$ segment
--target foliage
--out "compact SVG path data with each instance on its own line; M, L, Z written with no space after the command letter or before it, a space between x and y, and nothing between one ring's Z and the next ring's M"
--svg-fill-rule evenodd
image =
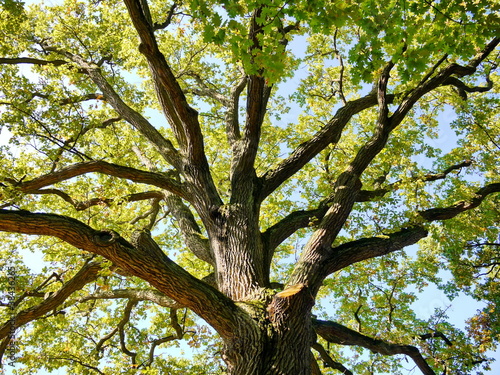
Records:
M193 0L174 2L135 0L67 0L45 4L3 0L0 9L0 136L5 142L0 148L0 219L2 263L0 349L4 364L8 362L9 348L16 344L17 375L65 368L73 374L223 374L227 371L223 359L233 337L228 332L240 315L267 322L280 290L306 284L316 302L312 315L348 328L347 351L339 340L342 329L313 321L318 337L314 352L323 373L402 373L407 365L400 355L408 354L423 373L469 373L488 368L500 338L500 180L500 111L497 43L500 35L500 5L496 0L450 1L391 0L384 2L369 1ZM415 302L429 284L443 289L451 299L464 292L486 306L469 319L464 330L451 324L446 311L437 310L427 317L415 313ZM43 257L43 265L33 270L34 258ZM18 325L14 336L9 330L14 318ZM419 347L414 358L405 348ZM228 319L225 308L239 312ZM192 279L175 264L198 279Z

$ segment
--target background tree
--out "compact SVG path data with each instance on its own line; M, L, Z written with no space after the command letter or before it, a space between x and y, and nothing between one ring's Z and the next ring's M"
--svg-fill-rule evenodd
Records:
M4 365L14 358L19 375L64 367L74 374L216 374L400 373L403 367L416 367L424 374L458 374L489 366L486 351L497 347L499 327L499 177L500 131L497 75L500 7L495 0L437 2L416 0L372 1L191 0L170 2L138 0L68 1L49 6L3 0L0 16L1 134L10 136L9 145L2 147L0 226L3 264L0 351ZM462 331L448 322L445 310L423 318L412 312L412 303L428 283L437 284L452 297L462 290L487 303ZM198 351L188 360L167 355L182 339ZM33 274L26 264L31 252L43 255L45 266ZM440 279L445 268L454 274L448 283ZM418 241L420 250L403 250ZM445 150L434 147L445 137Z

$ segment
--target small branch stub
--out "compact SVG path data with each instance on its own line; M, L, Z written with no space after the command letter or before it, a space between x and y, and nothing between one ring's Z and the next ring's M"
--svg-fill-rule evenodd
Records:
M276 294L267 309L269 318L273 323L285 318L288 315L294 315L301 312L308 311L314 304L314 300L307 286L301 283L299 284L293 285Z

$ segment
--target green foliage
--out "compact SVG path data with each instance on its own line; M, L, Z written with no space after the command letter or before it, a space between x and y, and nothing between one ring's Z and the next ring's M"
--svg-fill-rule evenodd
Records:
M327 125L339 108L371 91L389 61L393 62L388 93L396 95L389 112L429 73L434 75L437 61L465 64L500 32L500 4L494 0L432 2L417 0L365 1L189 0L173 6L163 1L150 1L152 23L160 26L171 12L170 24L155 31L158 45L190 104L198 111L210 173L223 201L230 202L232 161L236 151L227 136L226 105L217 98L231 96L242 75L262 77L273 91L263 123L254 172L260 178ZM139 52L137 35L124 4L116 0L96 1L65 0L51 5L2 0L0 10L0 57L7 60L22 57L43 61L32 65L0 63L0 135L9 141L0 146L0 207L67 215L98 229L113 229L129 240L136 229L149 228L160 247L182 267L201 280L215 269L186 250L180 226L163 202L153 216L153 199L134 200L129 197L158 188L92 172L50 185L58 191L20 191L22 183L75 164L95 160L146 170L144 158L155 172L168 176L172 169L143 135L122 118L75 61L59 64L56 57L69 60L63 50L94 64L124 102L150 119L155 128L177 148L179 142L161 114L162 108L144 56ZM426 224L430 233L413 257L399 252L351 265L325 279L314 313L377 339L419 347L432 366L466 374L475 370L500 341L500 196L487 198L479 207L444 222ZM463 80L465 84L489 89L466 94L449 85L434 90L416 104L360 178L365 190L387 190L375 200L356 203L333 246L366 237L388 238L388 234L422 221L417 212L470 199L483 185L500 181L500 112L498 58L494 51L476 73ZM219 337L189 310L137 299L121 333L117 331L127 310L127 299L88 298L114 290L152 288L141 279L121 275L108 263L95 279L74 293L55 310L18 329L19 346L17 375L64 368L71 374L92 374L97 367L105 374L224 374ZM374 134L379 110L374 106L352 116L339 141L331 143L265 200L260 210L260 229L264 232L293 211L313 209L330 198L335 181ZM0 234L2 302L9 290L6 259L16 270L16 312L42 304L46 295L62 286L56 279L45 280L54 273L69 281L90 258L90 254L48 237L30 237ZM413 312L419 294L429 285L439 286L451 299L464 292L486 305L468 320L465 332L450 323L442 310L424 318ZM402 373L399 358L364 353L360 348L348 353L339 345L331 345L330 355L356 373ZM286 283L307 237L318 227L315 219L278 246L271 264L271 282ZM430 331L443 333L455 345L449 348L444 341L417 338ZM473 163L434 180L428 177L467 160ZM29 267L33 253L42 254L44 268L32 272ZM170 336L157 347L153 363L149 363L151 343ZM235 109L242 124L246 121L245 104ZM3 304L0 313L1 324L11 317ZM443 268L452 272L448 279L441 279ZM180 346L194 352L182 358ZM82 210L77 206L94 201ZM248 98L243 90L241 103ZM208 235L202 227L200 237Z

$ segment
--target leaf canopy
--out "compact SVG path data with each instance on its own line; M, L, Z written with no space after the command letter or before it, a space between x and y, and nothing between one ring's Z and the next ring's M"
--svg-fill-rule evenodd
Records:
M99 0L25 4L14 0L2 0L0 14L0 136L5 142L0 148L0 208L5 215L20 215L15 226L0 216L2 270L1 351L5 364L15 336L16 375L63 368L73 374L181 374L221 374L225 371L220 354L226 327L213 326L215 319L180 298L171 279L139 277L132 265L134 252L123 264L116 263L121 254L108 256L70 234L60 237L58 228L40 230L44 224L28 225L30 212L61 215L84 239L87 227L99 231L101 243L114 241L114 232L134 245L144 239L139 233L151 233L154 241L176 264L199 280L177 273L191 285L217 285L210 279L223 269L214 246L207 206L216 205L221 216L254 207L259 239L272 255L259 258L269 275L268 292L295 284L307 271L315 240L322 241L336 254L347 254L357 261L317 262L323 273L307 278L316 297L315 318L337 322L362 336L350 352L319 328L318 357L324 375L348 368L353 373L402 373L409 365L379 348L380 342L415 345L435 372L468 373L488 368L500 337L500 195L500 131L499 64L500 5L496 0L452 1L393 0L382 2L371 1L189 0L180 2ZM465 294L482 302L463 327L451 323L445 306L423 316L415 313L416 300L429 284L442 289L450 299ZM19 324L13 336L7 331L13 315ZM397 251L420 240L418 249ZM352 200L346 212L333 210ZM180 355L187 346L194 352L187 357ZM342 197L342 188L355 193ZM42 257L41 267L30 268Z

